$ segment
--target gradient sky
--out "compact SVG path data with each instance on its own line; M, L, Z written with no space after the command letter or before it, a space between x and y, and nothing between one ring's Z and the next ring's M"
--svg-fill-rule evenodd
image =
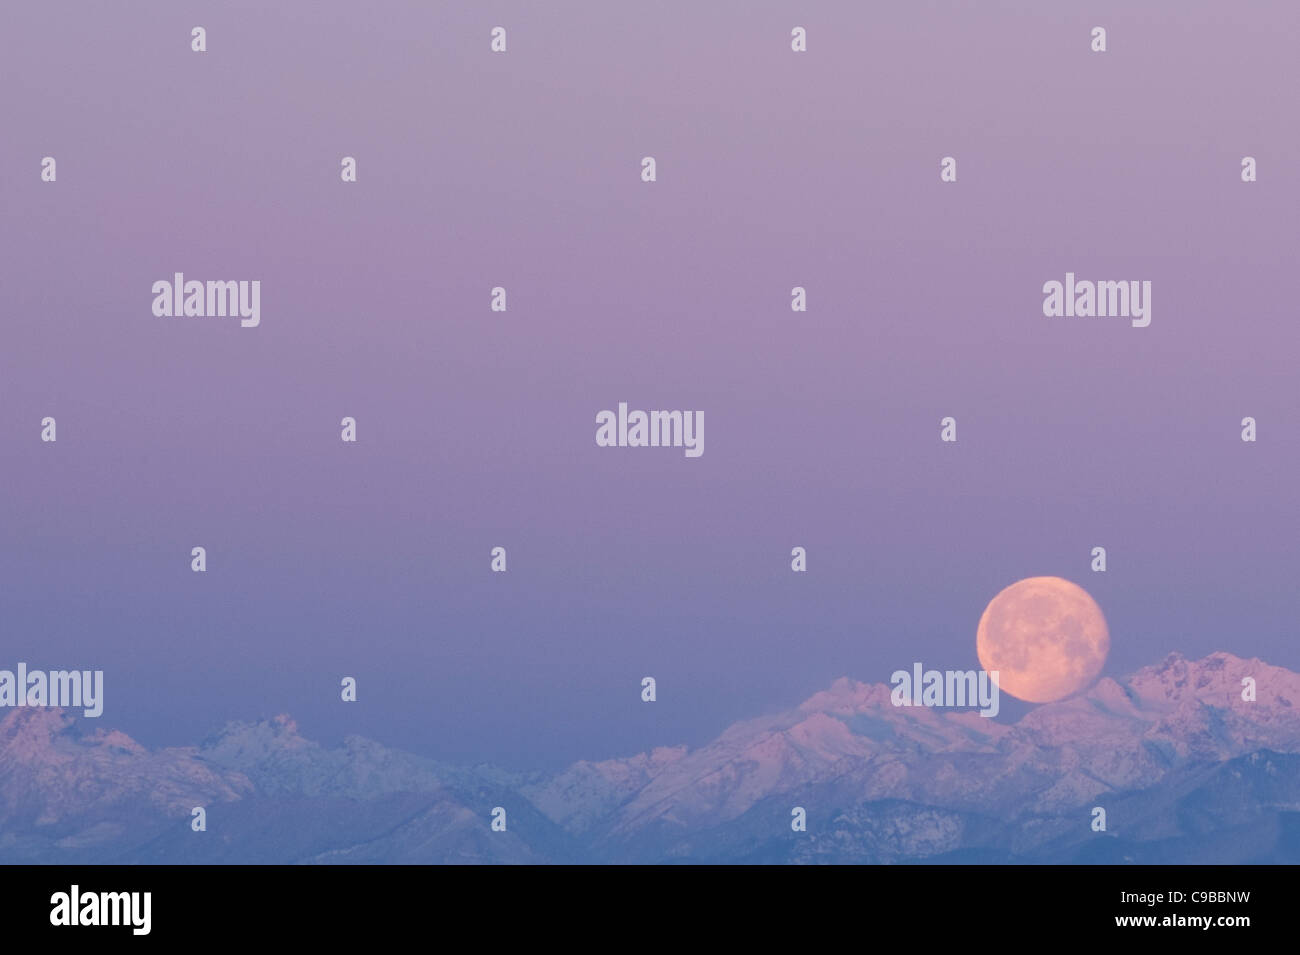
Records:
M881 683L898 667L973 668L978 615L997 591L1025 575L1064 575L1092 592L1112 626L1111 676L1163 658L1224 650L1300 670L1296 253L1300 3L1077 3L853 3L352 3L330 2L8 4L0 15L0 400L0 666L105 669L105 724L153 745L191 743L231 720L292 713L308 736L330 742L354 732L439 758L542 767L710 738L732 721L796 704L840 676ZM706 454L596 448L594 414L618 404L705 411ZM151 284L178 270L195 279L261 279L263 323L153 317ZM1070 270L1082 278L1152 280L1153 323L1043 317L1041 285ZM360 703L338 702L341 676L358 677ZM488 573L493 545L509 548L509 573ZM1109 53L1089 53L1091 26L1108 27ZM359 183L339 182L341 156L358 157ZM959 183L938 182L943 155L958 157ZM789 572L793 545L809 548L809 573ZM208 548L209 573L190 573L190 547ZM959 420L956 446L937 440L943 415ZM1089 549L1108 547L1110 571L1090 573ZM359 443L339 442L342 416L359 419ZM487 49L494 25L510 31L506 56ZM809 312L789 311L791 286L808 287ZM658 678L659 702L639 702L641 676ZM209 53L189 51L191 26L207 27ZM641 156L657 157L659 182L639 182ZM793 25L808 28L809 53L789 51ZM1240 182L1241 156L1258 158L1259 182ZM509 312L488 311L494 285L508 287ZM58 443L38 441L43 416L58 418ZM1239 440L1244 415L1259 419L1258 443ZM44 155L57 157L58 183L38 179Z

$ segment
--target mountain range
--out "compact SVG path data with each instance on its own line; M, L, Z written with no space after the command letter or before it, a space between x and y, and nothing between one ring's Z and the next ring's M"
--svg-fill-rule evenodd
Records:
M1106 677L1077 698L1038 706L1010 725L964 711L892 706L889 687L841 679L792 710L739 722L700 748L663 747L624 758L576 763L555 774L448 765L355 736L330 749L303 737L290 717L232 724L197 745L149 750L126 735L57 708L14 708L0 723L0 861L10 863L1288 863L1300 862L1300 673L1220 652L1192 662L1176 653L1121 680ZM205 807L207 831L192 831L192 808ZM506 808L506 831L491 828L493 808ZM806 811L806 832L790 826L796 806ZM1242 699L1246 677L1254 681L1255 700ZM1104 810L1105 830L1096 829L1097 809Z

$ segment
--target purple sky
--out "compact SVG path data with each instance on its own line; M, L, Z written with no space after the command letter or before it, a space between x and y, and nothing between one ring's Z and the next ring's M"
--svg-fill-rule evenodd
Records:
M304 3L9 5L0 24L0 281L4 340L0 353L0 666L105 668L105 722L152 744L191 742L230 720L290 712L317 739L356 732L440 758L546 765L710 738L730 721L799 702L841 675L881 683L899 666L975 667L974 629L986 601L1019 577L1060 574L1090 590L1111 622L1113 676L1180 651L1224 650L1300 669L1296 471L1300 456L1295 295L1300 5L1291 2L1094 4L1081 14L1038 3L673 3L552 4ZM594 414L618 404L705 411L706 453L596 448ZM178 270L195 279L261 279L263 323L153 317L150 285ZM1153 323L1043 317L1041 285L1069 270L1082 278L1152 280ZM359 678L359 704L338 702L341 676ZM488 573L488 550L509 548L509 573ZM509 53L489 53L490 27L509 29ZM809 548L809 574L789 572L793 545ZM339 182L341 156L358 157L359 183ZM359 419L359 443L339 442L341 416ZM1093 25L1108 27L1109 53L1088 51ZM958 158L959 182L939 183L941 156ZM1110 571L1090 573L1089 549L1108 547ZM937 440L942 416L958 418L958 444ZM809 312L789 311L791 286L808 287ZM659 702L639 702L641 676L658 678ZM494 285L508 287L509 312L487 310ZM789 51L794 24L809 29L809 53ZM188 570L194 545L208 547L208 574ZM1239 181L1243 155L1259 159L1259 182ZM58 443L38 441L43 416L58 418ZM207 27L209 52L189 51L193 25ZM643 155L657 157L659 182L639 181ZM1258 443L1238 439L1244 415L1259 419ZM44 155L58 159L58 183L38 179Z

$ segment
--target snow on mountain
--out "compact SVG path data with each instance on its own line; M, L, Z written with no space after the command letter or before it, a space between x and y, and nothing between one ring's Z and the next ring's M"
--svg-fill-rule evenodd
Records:
M0 723L0 856L37 856L55 849L78 850L151 837L158 827L189 820L192 807L233 801L252 791L252 783L241 774L223 772L195 761L192 748L164 749L152 753L121 732L101 729L88 731L84 723L61 709L24 707L10 711Z
M0 860L31 862L388 862L467 861L534 862L567 857L567 836L501 781L509 775L442 768L436 762L353 736L335 750L303 738L289 717L230 725L198 746L149 750L119 731L88 729L92 722L55 708L19 708L0 721ZM485 828L493 805L510 804L520 828L544 845L544 853L514 833L494 834ZM196 834L190 826L192 808L205 807L209 830Z
M198 746L149 750L128 737L57 709L18 708L0 720L0 861L274 862L836 861L973 860L1293 859L1300 842L1300 673L1218 652L1196 662L1175 654L1122 680L1104 678L1080 697L1036 707L1012 725L965 711L892 705L889 687L841 679L792 710L735 723L703 747L662 747L626 758L579 762L556 774L518 774L491 767L457 768L353 736L333 750L303 737L289 716L231 725ZM1087 824L1091 806L1105 805L1113 827L1099 837ZM192 806L208 806L210 833L194 834L188 824ZM509 831L495 834L487 825L492 807L508 806ZM811 821L807 833L790 832L790 808L804 805ZM1245 679L1254 680L1255 700L1242 699Z
M1008 818L1066 811L1106 795L1150 787L1188 763L1220 762L1261 749L1300 753L1300 674L1218 652L1195 663L1175 654L1121 682L1106 677L1078 698L1038 706L1010 727L969 711L893 706L888 687L839 680L792 711L735 724L712 742L668 760L650 761L645 754L622 760L578 764L537 789L534 799L553 819L577 832L597 831L608 843L635 842L648 830L659 842L696 829L723 826L779 795L791 807L816 790L856 802L892 800L955 811ZM1256 701L1242 701L1243 676L1256 680ZM622 781L637 780L634 791Z
M4 819L29 818L38 825L54 824L65 818L109 808L129 800L151 805L164 814L189 816L192 806L236 799L253 789L249 780L237 773L224 773L195 761L193 748L175 748L150 752L120 731L98 729L86 732L85 725L62 709L25 707L12 710L0 723L0 814Z
M524 788L524 792L543 813L572 832L584 833L595 827L620 805L646 786L654 777L686 754L687 747L659 747L649 753L628 758L594 762L580 761L558 776Z
M286 714L269 720L231 723L222 732L202 742L196 757L212 765L241 772L253 780L262 795L293 794L310 797L327 796L363 798L389 793L434 791L441 787L440 768L434 761L388 748L360 736L348 736L342 748L330 750L301 736L296 723Z

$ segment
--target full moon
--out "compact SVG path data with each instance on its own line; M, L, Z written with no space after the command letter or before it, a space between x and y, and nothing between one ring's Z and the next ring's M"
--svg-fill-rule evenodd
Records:
M1059 577L1032 577L1015 582L996 595L981 615L977 632L977 654L985 672L999 671L996 681L1000 690L1022 700L1039 703L1064 699L1090 687L1099 676L1109 651L1109 634L1105 618L1094 599L1078 585Z

